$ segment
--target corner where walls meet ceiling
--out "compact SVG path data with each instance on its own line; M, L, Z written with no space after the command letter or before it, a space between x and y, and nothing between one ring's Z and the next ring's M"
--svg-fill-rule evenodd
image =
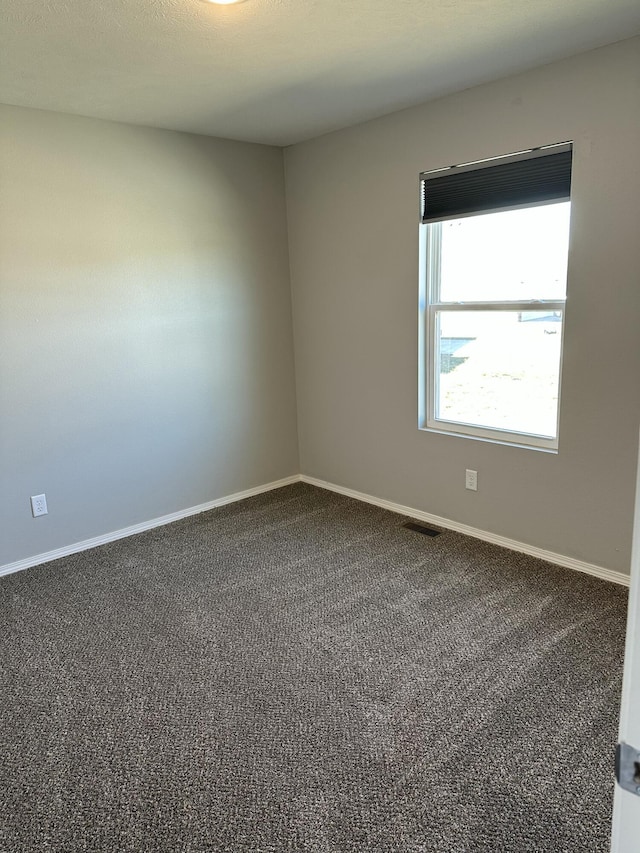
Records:
M0 0L0 101L4 103L269 144L287 145L427 100L628 37L640 32L640 4L635 0L530 0L526 4L507 0L351 0L250 0L230 6L195 0L112 0L108 3L88 3L84 0Z

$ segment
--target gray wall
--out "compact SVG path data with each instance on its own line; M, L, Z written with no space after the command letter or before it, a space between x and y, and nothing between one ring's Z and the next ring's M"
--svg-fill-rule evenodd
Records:
M298 461L282 150L5 106L2 110L0 237L0 565L153 518L298 472ZM46 491L50 515L32 520L28 496Z
M640 393L640 181L636 160L639 149L640 40L635 39L292 147L285 152L294 317L301 470L307 474L612 569L628 572ZM276 149L2 106L0 225L0 566L283 477L299 471L282 152ZM417 431L417 180L419 171L566 139L575 140L573 214L559 455L553 455ZM51 514L32 520L27 498L44 490ZM479 492L464 490L464 468L479 470Z
M301 468L306 474L407 505L562 554L624 572L629 568L640 393L640 188L638 158L640 147L640 40L634 39L288 148L285 157L294 320ZM555 455L417 431L418 172L569 139L575 140L572 224L559 452ZM479 470L479 492L464 491L465 467Z

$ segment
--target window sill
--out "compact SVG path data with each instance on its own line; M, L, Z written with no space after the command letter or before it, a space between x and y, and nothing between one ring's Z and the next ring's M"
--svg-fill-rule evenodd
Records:
M430 424L418 426L419 431L452 437L475 440L520 449L536 451L558 456L558 443L551 440L540 439L535 436L531 436L537 443L530 443L526 440L530 436L508 433L502 434L498 431L480 430L476 431L472 428L456 429L456 425L449 424L435 426Z

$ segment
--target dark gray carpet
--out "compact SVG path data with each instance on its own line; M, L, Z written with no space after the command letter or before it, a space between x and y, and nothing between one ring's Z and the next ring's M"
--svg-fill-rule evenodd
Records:
M448 532L433 540L402 528L400 517L301 483L0 580L2 640L0 656L0 851L123 853L225 851L338 853L456 851L584 853L608 850L613 771L627 595L622 588Z

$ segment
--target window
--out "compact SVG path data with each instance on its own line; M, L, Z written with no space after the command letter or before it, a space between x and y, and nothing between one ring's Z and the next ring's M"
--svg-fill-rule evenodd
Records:
M419 426L424 429L557 451L561 369L569 237L571 164L572 145L565 143L492 160L421 174L422 200L420 296Z

